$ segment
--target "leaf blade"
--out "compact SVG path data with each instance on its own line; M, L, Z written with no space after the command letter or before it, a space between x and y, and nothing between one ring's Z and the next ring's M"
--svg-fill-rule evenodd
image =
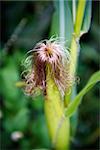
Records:
M88 32L88 31L90 27L91 22L91 18L92 12L91 14L92 8L92 1L90 0L91 1L87 1L86 4L85 12L83 21L81 31L81 35Z
M82 92L79 92L79 93L75 98L69 105L67 109L65 110L65 114L67 117L71 117L77 109L79 105L81 102L82 98L95 84L100 81L100 71L99 71L95 73L94 73L90 79L89 80L85 87L80 91Z
M70 46L72 35L74 29L73 29L74 27L73 26L72 13L70 9L71 6L69 5L71 5L69 1L67 1L61 0L63 1L54 1L54 6L55 10L52 20L50 35L50 36L54 35L59 36L64 40L68 41L66 43L68 47Z

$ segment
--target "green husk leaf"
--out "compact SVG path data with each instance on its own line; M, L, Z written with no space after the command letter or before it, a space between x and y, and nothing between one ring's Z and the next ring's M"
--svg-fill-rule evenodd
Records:
M53 79L54 78L50 78L50 71L48 67L46 78L47 79L46 86L46 92L47 94L45 98L44 105L45 113L48 129L50 135L50 139L51 137L53 147L57 149L61 149L66 150L68 148L69 144L69 133L70 129L69 118L66 119L64 115L64 111L63 100L62 102L61 97L58 89Z

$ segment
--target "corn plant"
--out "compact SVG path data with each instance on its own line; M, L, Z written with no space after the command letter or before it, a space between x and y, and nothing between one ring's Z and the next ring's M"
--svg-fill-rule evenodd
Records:
M38 92L42 92L44 96L44 110L46 118L48 129L50 136L53 148L60 150L68 150L70 143L70 138L71 118L73 118L77 112L77 109L81 102L83 97L100 79L100 73L99 71L93 74L84 88L76 95L76 86L75 81L76 71L78 64L78 59L80 48L80 38L84 33L88 32L90 26L91 20L91 1L82 0L74 1L76 0L68 1L60 0L58 1L54 1L55 11L52 19L52 23L50 35L51 38L48 40L44 40L37 43L35 47L30 51L33 54L24 61L29 62L27 68L25 78L25 85L24 89L25 93L30 94L28 95L33 95ZM75 131L75 127L74 127L73 136Z

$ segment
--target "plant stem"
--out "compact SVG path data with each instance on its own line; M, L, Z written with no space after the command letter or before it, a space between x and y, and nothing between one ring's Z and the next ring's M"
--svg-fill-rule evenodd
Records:
M71 46L70 48L71 54L71 58L70 71L70 75L74 77L75 75L76 70L77 66L77 62L79 53L78 49L79 51L79 41L81 30L83 20L84 16L85 8L86 4L86 0L79 0L78 5L77 11L75 24L74 28L74 32L72 38ZM65 106L67 106L70 101L71 97L72 91L71 94L67 95L67 92L65 95Z
M84 16L86 1L87 0L79 0L78 8L77 11L76 20L74 28L74 33L72 38L71 49L71 56L72 62L70 66L70 73L73 74L75 73L77 66L77 58L78 54L79 42L78 44L79 41L81 29L82 24Z

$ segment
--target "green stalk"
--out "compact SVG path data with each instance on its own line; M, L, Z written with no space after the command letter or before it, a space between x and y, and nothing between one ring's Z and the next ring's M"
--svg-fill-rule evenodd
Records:
M69 142L69 133L70 131L69 118L66 119L64 115L64 105L62 100L61 99L60 94L52 78L50 78L50 72L48 68L47 75L46 80L47 78L46 87L46 94L47 94L45 98L45 113L48 129L52 143L53 148L55 148L57 150L68 150Z
M77 67L77 58L78 54L79 42L80 34L83 20L84 16L86 1L87 0L79 0L79 4L78 5L76 19L74 29L74 33L72 39L71 46L70 50L71 48L71 55L72 63L70 65L70 72L73 76L74 75Z
M79 0L78 5L77 11L75 24L74 29L74 33L73 33L71 45L70 50L71 58L70 71L70 75L74 77L75 75L76 70L77 66L78 53L79 45L79 41L81 30L82 25L85 11L86 1L87 0ZM65 95L65 106L67 106L70 101L71 97L71 94L67 95L67 92Z

